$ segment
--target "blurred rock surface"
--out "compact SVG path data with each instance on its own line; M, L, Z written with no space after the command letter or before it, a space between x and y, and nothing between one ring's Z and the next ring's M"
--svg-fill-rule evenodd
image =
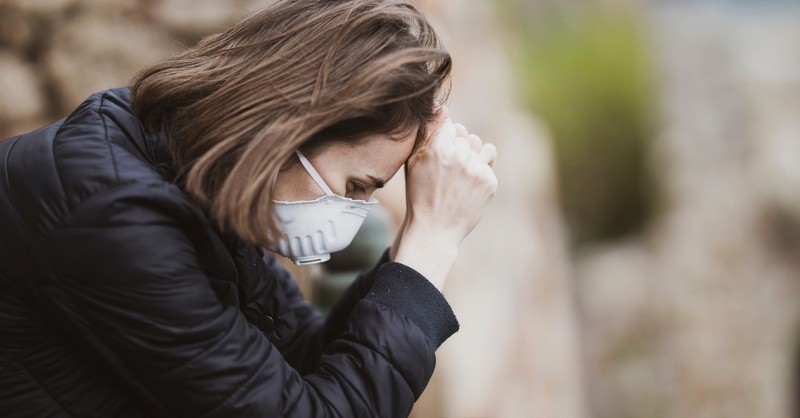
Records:
M138 69L168 57L178 50L171 45L168 38L156 28L118 16L96 15L89 13L64 23L54 32L52 46L45 58L45 65L60 98L59 107L66 108L86 98L88 92L95 92L114 86L125 85Z
M0 93L0 123L10 124L20 120L26 121L34 119L42 114L45 109L44 99L40 84L40 80L34 67L28 64L16 56L6 52L0 54Z
M789 2L662 2L649 8L650 33L662 82L661 95L662 128L652 162L666 193L661 215L641 238L592 250L579 259L579 278L591 411L600 416L784 417L794 415L796 335L800 321L800 194L800 70L800 25L800 8Z

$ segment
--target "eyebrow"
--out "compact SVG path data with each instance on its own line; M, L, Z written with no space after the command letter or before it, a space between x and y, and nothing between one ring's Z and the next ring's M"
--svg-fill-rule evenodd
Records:
M374 187L379 188L383 188L385 184L385 181L380 178L375 177L371 175L367 175L367 176L373 183Z

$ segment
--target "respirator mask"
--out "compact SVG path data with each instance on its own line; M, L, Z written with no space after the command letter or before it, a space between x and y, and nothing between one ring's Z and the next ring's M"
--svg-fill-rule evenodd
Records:
M307 201L273 201L283 236L277 242L278 248L271 250L291 259L297 265L320 263L330 259L330 253L345 249L352 241L372 207L378 204L378 200L373 197L368 201L352 199L334 194L303 154L296 150L296 154L305 169L326 195L319 198Z

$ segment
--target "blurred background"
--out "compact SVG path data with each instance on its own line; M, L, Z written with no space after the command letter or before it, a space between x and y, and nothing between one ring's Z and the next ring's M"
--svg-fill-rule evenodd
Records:
M454 57L453 91L448 105L453 119L498 147L498 194L463 247L445 292L460 320L462 329L438 351L436 374L411 416L550 417L777 417L797 416L800 302L800 2L769 0L418 0ZM169 56L270 2L259 0L0 0L0 139L16 135L64 117L92 92L126 84L136 71ZM403 178L398 174L379 196L385 210L372 214L356 245L327 265L293 270L307 295L324 309L358 269L371 264L389 243L403 213Z

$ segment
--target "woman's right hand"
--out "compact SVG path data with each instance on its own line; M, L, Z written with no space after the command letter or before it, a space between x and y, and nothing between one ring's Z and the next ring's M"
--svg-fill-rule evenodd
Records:
M464 126L450 122L446 108L442 107L428 132L434 132L427 143L408 159L406 166L406 188L407 214L395 260L416 269L441 290L463 239L472 231L480 219L483 208L496 191L497 181L493 168L496 158L496 148L491 144L483 144L479 137L469 134Z

